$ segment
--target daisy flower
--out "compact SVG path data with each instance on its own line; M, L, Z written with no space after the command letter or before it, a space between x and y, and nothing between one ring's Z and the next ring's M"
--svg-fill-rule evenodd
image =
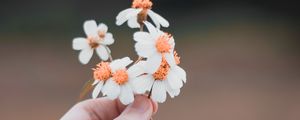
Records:
M91 85L96 85L92 93L92 98L97 98L97 97L102 89L103 87L103 86L108 79L111 78L112 75L110 65L109 67L109 62L99 62L101 63L97 64L96 68L93 69L94 83Z
M157 102L162 103L166 100L167 94L166 96L167 91L171 98L172 98L179 95L180 91L180 89L186 81L186 72L180 67L176 65L172 66L169 65L166 60L165 57L163 57L158 70L154 73L150 73L139 76L135 79L132 82L134 86L134 89L136 93L141 94L145 93L147 91L151 91L150 94L152 99ZM177 65L180 62L176 52L173 53ZM147 65L145 64L140 64L144 67L149 67L144 65ZM142 61L142 62L146 63L143 61Z
M143 32L141 31L134 33L134 39L137 43L135 45L135 49L138 55L142 57L147 58L147 64L150 64L145 68L146 72L150 73L154 73L159 67L163 57L164 59L165 57L166 62L171 66L177 65L175 63L174 56L172 55L174 48L175 44L174 39L171 35L163 32L157 29L152 25L148 22L145 22L146 27L148 28L149 32Z
M83 27L84 27L84 31L87 37L86 38L80 37L74 38L73 41L73 49L76 50L81 50L81 52L79 54L79 61L83 64L87 64L91 58L93 54L94 50L96 50L96 52L100 58L100 59L105 60L106 60L109 58L110 52L109 48L106 46L114 43L113 35L111 33L107 32L108 28L105 24L101 23L97 26L96 22L93 20L87 20L89 21L85 21Z
M122 104L126 105L133 102L134 98L134 94L133 89L131 82L131 80L136 78L138 76L143 72L140 68L135 65L131 66L130 68L126 69L126 65L127 66L133 62L133 61L128 58L129 57L124 57L124 58L112 61L109 66L110 66L111 71L111 75L112 75L105 83L102 90L103 95L106 95L108 98L113 100L114 99L119 98Z
M131 8L126 9L122 11L117 15L116 19L116 23L117 25L121 25L125 22L127 21L129 27L132 28L139 28L142 24L143 26L143 22L147 20L147 16L149 15L149 16L158 28L160 28L160 25L164 27L168 27L169 26L169 22L158 14L154 12L151 10L152 6L152 2L149 0L133 0Z

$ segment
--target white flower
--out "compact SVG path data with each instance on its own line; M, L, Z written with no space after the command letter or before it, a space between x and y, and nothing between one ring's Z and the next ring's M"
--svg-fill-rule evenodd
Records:
M131 80L136 78L139 75L143 73L141 72L144 72L134 65L127 69L126 70L126 66L127 66L133 62L133 61L128 58L129 57L124 57L124 58L112 61L109 65L112 73L112 77L107 80L103 87L102 91L103 95L107 95L107 97L113 100L114 99L119 98L122 104L126 105L133 102L134 98L134 94L133 87L131 83Z
M170 66L172 66L176 65L175 63L174 56L172 55L175 45L174 38L169 34L163 32L157 29L152 25L148 22L145 22L146 27L148 28L149 32L136 32L134 35L134 40L138 42L135 45L135 49L138 55L142 57L147 58L147 62L148 66L145 70L149 73L154 73L159 67L163 57L165 57L166 60Z
M92 93L92 98L97 98L98 94L99 96L100 91L102 91L103 86L108 79L111 78L112 74L111 69L109 65L109 62L99 62L101 63L97 64L96 68L92 69L95 71L93 72L94 78L94 83L91 85L96 85Z
M151 98L155 101L162 103L166 100L166 92L167 94L167 91L171 98L172 98L179 95L180 91L180 89L186 81L186 72L180 67L176 65L172 66L170 66L166 61L164 57L163 59L158 70L154 73L150 73L143 75L137 77L136 79L132 80L132 84L134 85L134 89L136 93L141 94L145 93L147 91L151 91ZM144 61L143 61L139 63L140 67L144 67L144 68L148 67L145 63ZM176 56L177 54L175 56L175 58L179 61L178 57ZM176 62L177 65L180 62Z
M89 20L83 23L85 24L83 25L85 33L87 37L86 38L80 37L74 38L73 41L73 49L76 50L81 50L80 54L79 55L79 61L83 64L87 64L91 58L95 49L98 55L102 60L106 60L109 58L110 52L109 48L106 46L114 43L113 35L111 33L107 32L108 28L105 24L101 23L97 26L96 22L93 20Z
M132 28L139 28L142 23L147 20L147 18L148 14L154 23L155 23L156 27L160 28L160 25L164 27L168 27L169 26L169 22L158 14L154 12L151 10L152 4L153 3L149 0L134 0L132 4L132 8L129 8L122 11L117 15L116 19L116 23L117 25L121 25L125 22L127 21L129 27Z

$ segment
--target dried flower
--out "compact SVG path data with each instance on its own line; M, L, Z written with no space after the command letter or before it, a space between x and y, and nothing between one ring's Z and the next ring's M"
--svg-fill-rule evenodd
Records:
M131 80L136 78L142 72L141 70L137 70L136 66L132 66L128 69L125 67L134 62L127 57L123 57L125 58L115 60L110 63L111 73L112 71L112 77L108 79L104 85L102 92L105 95L109 98L113 100L114 99L119 98L121 102L125 105L126 105L133 102L134 98L133 87L132 88Z
M109 67L109 62L99 62L101 63L97 64L96 68L93 69L94 73L93 71L94 79L94 83L91 85L96 85L92 93L92 98L97 98L97 97L102 89L105 82L110 78L111 78L112 75L110 65Z
M172 55L174 48L175 44L174 39L171 35L163 32L157 29L152 25L148 22L145 22L146 27L148 28L149 32L136 32L134 35L134 40L138 42L135 45L135 49L138 55L147 58L147 64L149 64L149 67L145 68L147 72L152 73L154 73L159 67L163 57L165 57L165 58L168 63L168 64L172 66L176 64L175 61L174 56Z
M150 96L153 100L162 103L166 100L166 93L168 92L169 94L172 98L179 95L180 91L180 89L186 81L186 72L180 67L176 65L172 66L169 65L164 57L163 57L158 70L153 73L147 73L136 78L137 79L132 80L133 86L134 84L134 89L136 93L141 94L145 93L147 91L151 91ZM144 68L148 67L145 61L142 61L142 63L140 63L140 67L144 67ZM178 58L177 54L176 56L175 55L176 59Z
M116 19L116 23L117 25L121 25L125 22L127 21L129 27L132 28L138 28L142 25L143 25L146 20L147 22L147 16L149 15L153 22L155 23L156 27L160 28L160 25L164 27L168 27L169 26L169 22L158 14L152 11L151 9L153 4L152 3L150 0L133 0L132 4L132 8L129 8L122 11L117 15Z
M98 55L102 60L106 60L109 58L110 52L109 48L106 46L114 43L113 35L112 34L107 32L108 28L105 24L101 23L97 26L96 22L93 20L89 20L84 23L84 30L87 37L86 38L80 37L74 38L73 41L73 49L76 50L81 50L80 54L79 55L79 61L83 64L87 64L91 58L93 54L94 50L96 50L96 52Z

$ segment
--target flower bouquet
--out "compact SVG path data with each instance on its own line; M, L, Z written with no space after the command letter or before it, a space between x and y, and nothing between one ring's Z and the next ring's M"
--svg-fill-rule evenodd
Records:
M116 18L116 25L120 26L126 22L130 28L134 29L139 28L138 31L133 34L133 39L135 43L134 47L136 52L139 57L135 62L128 57L113 59L111 52L108 46L113 44L115 40L114 39L113 34L108 31L108 26L103 23L98 23L94 20L88 20L84 22L83 26L86 37L77 37L73 39L73 43L72 45L74 50L79 50L79 60L81 64L86 64L91 60L94 50L101 60L92 70L94 79L87 82L82 91L80 96L81 100L89 91L93 89L92 94L92 98L97 98L102 92L102 96L106 96L110 99L119 99L122 104L127 105L133 102L136 94L145 94L154 101L161 103L165 102L167 97L167 93L173 98L179 95L180 89L186 81L186 72L182 68L178 66L180 62L180 58L175 50L175 41L173 35L170 34L161 30L160 27L169 27L169 22L158 14L151 10L153 3L149 0L133 0L131 8L125 9L118 14ZM154 24L153 26L148 20L148 15ZM143 29L147 27L147 31Z

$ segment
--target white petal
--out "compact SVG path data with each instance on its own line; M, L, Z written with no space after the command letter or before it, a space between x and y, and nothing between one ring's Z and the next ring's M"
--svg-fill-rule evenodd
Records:
M164 79L164 83L166 87L166 90L172 99L173 98L175 97L173 90L170 86L168 82L165 80Z
M129 57L125 57L121 59L117 59L113 61L110 63L110 67L113 72L119 69L123 69L127 67L125 66L127 66L133 62Z
M120 99L121 103L125 104L123 105L128 105L128 104L133 102L134 98L133 92L132 89L129 84L126 84L121 86L121 91L119 99Z
M136 32L134 35L134 40L138 42L135 45L135 49L138 55L143 57L147 57L146 58L153 54L156 50L155 46L155 42L150 34L146 32Z
M173 52L169 53L165 53L165 55L164 53L166 60L171 67L176 66L176 64Z
M157 25L161 24L163 27L169 27L169 22L158 14L152 11L153 10L148 10L148 13L150 17L151 17L153 22ZM157 27L159 27L158 25Z
M158 35L158 31L152 24L147 21L144 22L144 23L146 26L148 30L151 35L152 36L154 37L152 38L156 38Z
M89 45L86 39L87 38L83 38L80 37L76 38L75 39L74 37L72 46L74 50L79 50L89 47Z
M154 80L152 76L153 75L144 75L140 76L130 81L130 82L133 86L134 87L134 91L139 94L143 94L147 91L151 91L150 90L154 82Z
M127 9L123 11L122 10L118 16L117 15L116 23L117 25L121 25L122 24L130 18L135 16L143 9L136 9L132 8L130 9L131 8Z
M174 89L173 91L175 96L178 96L180 93L180 89Z
M129 18L127 23L130 28L139 28L140 26L140 25L137 21L137 17L132 17L130 18Z
M167 91L169 94L171 98L173 98L179 95L180 93L180 89L170 89L172 90L167 90Z
M116 25L120 26L121 25L129 19L125 16L119 19L117 19L116 24Z
M101 59L105 61L109 58L109 54L105 47L107 46L101 45L96 48L96 52L97 54L100 58Z
M131 11L135 10L135 8L128 8L122 11L117 15L116 19L120 19L124 17Z
M156 53L153 54L153 55L148 58L147 58L145 70L147 73L151 73L151 74L157 71L162 61L162 56L160 54Z
M160 29L160 24L156 17L156 16L151 9L150 11L149 9L148 14L149 16L152 20L156 26L157 29Z
M138 42L147 43L151 42L154 43L154 41L151 35L147 32L143 32L139 31L140 32L135 32L134 35L134 40Z
M108 80L107 79L106 83L105 83L102 91L105 96L106 94L108 98L112 100L117 98L119 95L121 91L120 92L120 87L112 78Z
M127 70L129 78L134 78L144 73L145 73L143 67L143 66L138 63L136 64L135 64L128 68L128 70Z
M106 33L105 37L103 41L101 43L105 45L110 45L114 43L114 39L112 34L110 33Z
M138 43L135 44L135 49L138 55L143 57L147 58L151 56L155 53L156 53L156 49L154 44L146 44L138 42Z
M176 72L176 73L180 78L181 79L182 79L185 84L186 82L186 74L185 70L178 66L175 66L173 67ZM171 67L171 69L172 69L172 68Z
M110 51L109 47L107 47L107 51L110 53L111 53L111 49Z
M178 79L176 72L175 73L173 69L170 69L170 70L167 76L167 80L169 83L171 88L174 89L178 89L182 87L183 85L182 81L179 77Z
M79 61L83 64L87 64L90 60L93 54L93 49L89 48L85 48L87 49L82 49L80 53L79 54Z
M97 34L97 25L95 20L87 20L89 21L85 21L84 24L84 30L87 36L96 36Z
M103 85L103 81L100 81L96 86L93 91L92 94L92 98L97 98L97 97L99 94L101 90Z
M153 85L152 89L151 98L155 101L160 102L158 103L163 103L166 99L166 90L164 82L160 80L156 80Z
M171 88L169 83L167 82L169 81L163 81L166 83L164 83L166 87L166 89L169 94L171 98L175 98L174 97L179 95L180 91L180 89L173 89Z
M171 37L171 38L168 43L171 45L171 49L173 50L171 50L173 53L175 45L174 37Z
M137 17L138 13L140 13L142 10L142 8L138 8L140 9L136 9L132 11L131 11L126 15L127 19L129 19L133 17Z
M99 83L100 80L94 80L95 81L91 84L93 85L97 85L95 84Z
M108 30L107 24L106 26L104 23L100 23L98 26L98 31L100 31L106 33Z

